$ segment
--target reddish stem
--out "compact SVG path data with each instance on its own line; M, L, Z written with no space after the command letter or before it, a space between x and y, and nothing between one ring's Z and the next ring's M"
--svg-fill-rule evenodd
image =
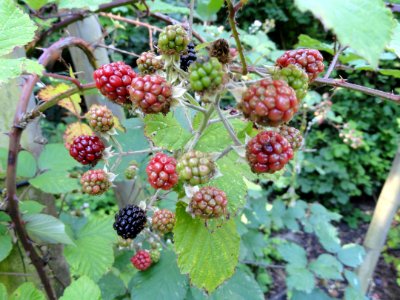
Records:
M34 87L39 79L39 75L30 75L23 87L14 118L13 126L9 134L9 147L7 167L6 185L7 189L7 200L8 206L7 210L13 222L16 233L22 244L27 255L30 259L36 270L42 283L47 295L50 300L57 299L45 270L43 261L36 251L31 241L28 236L23 223L19 209L19 201L16 192L16 175L18 154L21 146L20 141L24 126L21 126L21 122L24 118L27 110L28 103ZM76 46L82 49L88 56L90 61L95 65L95 60L90 47L86 42L78 38L70 37L61 40L55 43L50 48L46 49L39 59L39 63L45 67L60 57L63 49L70 46Z

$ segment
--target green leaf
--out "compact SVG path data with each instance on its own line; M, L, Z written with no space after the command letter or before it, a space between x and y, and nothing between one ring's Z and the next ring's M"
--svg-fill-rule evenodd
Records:
M0 299L5 300L9 299L8 298L8 295L6 287L3 283L0 283Z
M60 300L101 300L101 292L99 287L89 278L85 276L82 276L65 289L64 293Z
M39 243L46 243L55 244L60 243L67 244L71 244L73 243L65 231L65 225L58 219L52 216L45 214L30 214L22 216L26 224L25 226L27 231L30 238Z
M365 300L369 298L366 298L360 290L353 287L347 287L345 290L345 295L344 299L349 300Z
M34 157L30 152L26 151L21 151L18 155L17 175L18 177L29 178L34 177L36 173L37 168L36 161Z
M120 134L115 137L120 144L124 152L141 150L149 148L149 143L144 134L144 125L142 121L138 118L129 118L131 119L123 120L122 124L126 130L125 134ZM114 173L119 174L124 173L126 166L131 162L129 161L135 160L139 165L142 163L148 163L144 161L148 158L148 154L142 154L128 155L123 157L119 166L114 171ZM117 157L114 157L109 160L111 166L115 161L116 161ZM117 176L116 181L120 180L124 180L122 176Z
M113 244L118 239L112 227L113 220L110 216L106 218L96 218L89 220L77 234L74 240L75 245L69 245L64 248L64 254L73 274L80 275L85 275L97 282L112 266L114 261Z
M0 222L10 222L11 220L10 216L4 212L2 211L0 211Z
M42 291L38 290L32 282L26 282L28 283L24 283L17 288L10 296L9 300L46 300L46 298Z
M113 300L125 294L126 294L126 290L124 282L117 276L110 272L109 272L100 279L98 283L99 287L100 287L102 296L102 300Z
M198 14L202 19L204 21L209 21L222 7L225 1L221 0L200 0L198 1L197 2L197 6L196 10Z
M350 286L355 288L358 289L360 288L360 285L358 277L354 272L348 270L344 270L344 274L346 279Z
M332 29L337 36L341 44L349 46L371 63L374 68L378 66L379 56L390 41L394 22L390 11L381 0L327 0L323 1L317 0L295 0L296 4L301 11L311 11L327 28Z
M9 59L0 57L0 84L6 82L10 79L12 79L20 76L21 74L26 73L41 75L44 69L44 67L37 62L24 57L13 59Z
M319 240L319 241L326 250L330 252L335 253L340 250L340 240L338 237L337 229L330 224L328 223L320 223L322 224L314 225L314 230Z
M339 250L337 254L340 261L344 264L351 267L356 267L360 265L363 261L365 255L365 251L363 247L359 245L355 244L347 244L343 246L341 250Z
M285 261L286 261L291 265L299 267L305 267L307 264L307 256L305 251L304 248L294 243L290 242L278 245L277 249L279 253Z
M39 10L41 7L50 2L54 2L54 0L24 0L24 2L30 6L32 8L36 10Z
M313 289L315 285L315 279L313 275L309 270L304 267L301 267L289 264L288 266L287 264L286 270L288 274L286 281L288 288L291 289L302 291L308 293L310 293Z
M167 300L171 299L178 300L184 300L188 286L188 278L184 275L181 274L177 265L175 253L169 250L165 251L163 251L159 262L144 272L137 272L130 283L132 299L139 300Z
M323 291L320 289L313 289L311 293L307 293L295 290L292 295L292 300L335 300L329 296Z
M74 190L80 190L80 186L76 178L70 178L68 173L63 171L54 171L50 170L34 178L29 180L30 184L36 188L46 193L56 194L60 194L70 192Z
M1 234L0 237L0 262L7 258L11 251L13 246L11 236L8 234Z
M29 42L34 38L36 27L27 14L26 14L16 6L16 3L12 0L2 0L0 3L0 18L1 22L0 31L0 57L10 52L17 46L23 46ZM4 67L2 61L1 63L2 67Z
M99 5L110 2L111 1L105 0L59 0L58 9L68 9L87 8L90 10L94 11L98 9Z
M341 273L343 272L343 266L334 256L327 254L321 254L317 259L310 263L310 270L311 270L319 277L323 279L329 279L342 280L343 278Z
M27 200L20 202L20 210L22 214L34 214L39 213L42 211L45 206L35 201Z
M165 116L161 114L149 114L144 118L145 126L145 135L149 138L154 142L156 146L163 147L171 151L180 149L184 147L191 137L191 135L189 132L182 128L178 121L174 118L173 113L170 112Z
M153 0L155 1L148 2L148 4L150 11L154 13L157 12L169 14L173 13L174 14L183 14L188 15L190 14L190 10L188 8L180 6L170 4L163 1L157 0Z
M41 154L38 160L39 169L43 171L46 170L55 170L64 171L72 169L74 167L81 165L69 155L68 151L63 144L47 144Z
M206 128L203 133L195 148L197 150L205 152L215 152L222 151L228 146L233 144L232 140L224 126L220 121L211 125ZM244 141L245 136L244 131L251 130L252 125L251 122L247 122L235 119L231 121L232 126L239 137Z
M307 48L318 49L316 50L324 51L332 55L334 55L333 45L327 44L320 41L316 39L314 39L307 35L303 34L301 34L298 38L298 40L299 40L295 47Z
M396 21L396 25L394 29L392 38L387 48L395 53L396 53L397 56L400 57L400 23Z
M178 265L182 273L188 273L193 284L200 288L204 288L210 292L214 291L220 284L233 275L236 266L238 262L239 253L240 239L233 219L217 225L216 227L214 222L210 222L206 228L204 221L197 219L193 219L185 210L185 206L181 204L177 207L176 214L177 219L174 231L175 243L175 247L178 258Z
M211 295L210 300L228 299L243 300L264 300L264 295L259 285L252 275L250 275L239 269L238 269L232 277L223 284Z
M226 192L227 197L228 201L228 211L233 214L239 209L244 206L246 201L245 197L247 193L247 186L244 180L245 175L254 176L250 174L250 169L248 165L241 162L239 156L234 152L232 152L217 161L217 167L222 176L212 179L209 183L209 185L214 186Z

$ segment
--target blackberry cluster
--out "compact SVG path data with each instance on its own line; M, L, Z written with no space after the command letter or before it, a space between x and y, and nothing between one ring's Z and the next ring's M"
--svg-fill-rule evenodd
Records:
M167 233L172 231L175 225L176 220L175 219L175 214L172 212L166 209L162 209L155 212L152 218L152 228L163 234Z
M150 256L149 252L148 252L144 250L139 250L131 259L131 261L134 267L139 270L142 271L146 270L147 269L151 266L152 262L151 256Z
M189 79L191 87L194 91L199 92L212 91L220 87L223 82L224 74L225 74L221 63L214 57L209 58L203 58L198 60L190 66L189 71Z
M80 181L82 186L82 191L90 195L100 195L107 191L111 185L111 184L105 171L101 169L97 169L99 170L89 170L83 174Z
M102 94L112 101L120 105L129 104L129 94L127 88L131 83L132 79L136 77L136 74L130 66L121 61L108 64L102 66L94 72L93 76L95 80L96 86Z
M196 52L195 50L195 46L193 42L190 42L187 47L187 53L180 56L180 68L184 71L188 71L189 66L194 62L197 60Z
M286 81L282 80L273 80L268 78L260 81L250 86L242 96L242 100L239 104L239 108L243 113L245 117L260 125L267 126L277 126L283 123L290 121L298 110L299 104L294 90L290 87Z
M191 185L197 185L207 183L215 173L215 164L209 155L209 154L198 151L189 151L182 156L179 160L176 169L178 173L181 180Z
M283 136L276 132L272 131L263 131L258 134L247 143L246 148L246 157L253 172L256 173L273 173L283 168L293 156L293 150L290 144Z
M301 146L303 141L303 138L300 131L296 128L285 125L281 125L279 128L279 133L285 138L286 138L289 143L294 151L298 150Z
M214 187L207 186L202 188L194 194L189 205L190 211L196 216L200 218L206 219L217 218L222 216L226 214L226 209L228 201L225 192Z
M120 209L118 213L115 216L115 221L113 227L117 232L118 235L125 239L133 239L143 230L146 223L146 212L137 206L128 205L124 208Z
M100 132L106 132L112 129L114 125L114 117L110 109L109 109L105 106L95 104L90 107L89 111L85 115L91 128L95 131Z
M102 141L96 136L83 135L76 137L73 141L70 146L69 152L72 157L79 162L84 165L91 164L92 166L96 165L98 161L102 158L105 147Z

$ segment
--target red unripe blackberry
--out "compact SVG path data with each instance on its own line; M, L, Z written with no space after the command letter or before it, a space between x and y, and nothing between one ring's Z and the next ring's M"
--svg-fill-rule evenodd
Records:
M104 96L105 96L110 100L116 103L121 105L130 103L129 98L129 94L127 88L132 83L132 79L136 77L136 74L130 66L121 61L108 64L102 66L94 72L93 76L95 80L96 86Z
M142 74L152 74L161 69L164 67L164 63L161 59L157 58L154 52L149 51L147 52L143 52L140 56L136 61L138 68Z
M284 125L283 125L279 127L279 132L289 143L294 151L298 150L301 146L303 141L303 138L300 131L296 128Z
M106 132L112 129L114 125L114 117L111 111L106 106L98 105L92 105L89 110L86 114L86 119L87 119L90 126L94 131L101 132Z
M243 112L244 116L248 118L252 121L260 125L267 126L275 126L290 121L298 110L299 104L294 90L285 81L281 80L264 79L250 86L243 95L238 107Z
M172 231L175 225L176 220L175 219L175 214L172 212L166 209L162 209L155 212L152 218L152 228L161 233L164 234Z
M167 114L169 111L172 99L172 88L170 84L162 77L158 75L146 75L142 77L137 77L133 79L129 90L131 100L134 105L145 113L150 114L160 113Z
M176 171L176 159L165 154L160 152L155 155L150 161L146 168L146 172L148 176L148 180L152 187L156 189L160 189L167 190L171 189L178 181L178 175Z
M134 267L139 270L142 271L146 270L147 269L151 266L152 262L150 255L147 251L143 250L139 250L131 259L131 261Z
M94 166L102 157L105 147L102 141L96 136L83 135L76 137L73 141L70 146L69 152L72 157L79 162L84 165L90 164Z
M81 178L80 180L82 187L82 191L90 195L100 195L107 191L111 185L111 181L110 183L107 173L104 170L100 169L96 170L90 170L84 173Z
M133 239L143 230L147 221L146 212L138 206L128 205L124 208L120 209L118 213L115 216L115 221L113 227L117 232L118 235L125 239Z
M214 187L208 186L202 188L194 194L189 205L189 209L191 213L198 217L205 219L217 218L227 214L226 208L228 201L225 192Z
M273 173L276 171L280 170L287 164L289 160L293 158L293 150L288 141L278 133L273 131L263 131L249 141L246 146L246 157L253 172L256 173Z
M323 57L319 51L314 49L299 49L295 50L290 50L285 52L282 56L277 59L276 64L281 67L286 67L289 65L295 65L305 70L309 78L309 81L312 82L318 75L320 73L324 71Z

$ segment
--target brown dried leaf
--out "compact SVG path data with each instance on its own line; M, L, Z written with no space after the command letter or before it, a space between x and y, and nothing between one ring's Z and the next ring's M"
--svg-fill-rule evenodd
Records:
M86 124L80 122L76 122L68 125L66 131L65 131L63 136L65 148L66 147L69 151L70 145L74 139L75 138L81 135L92 135L94 134L91 128Z
M72 88L68 85L64 83L60 83L59 85L53 86L50 85L43 89L38 93L38 97L42 100L44 101L48 101L54 97ZM80 108L81 99L79 95L75 94L62 100L58 102L58 105L68 110L77 116L80 116L81 112L81 106Z

